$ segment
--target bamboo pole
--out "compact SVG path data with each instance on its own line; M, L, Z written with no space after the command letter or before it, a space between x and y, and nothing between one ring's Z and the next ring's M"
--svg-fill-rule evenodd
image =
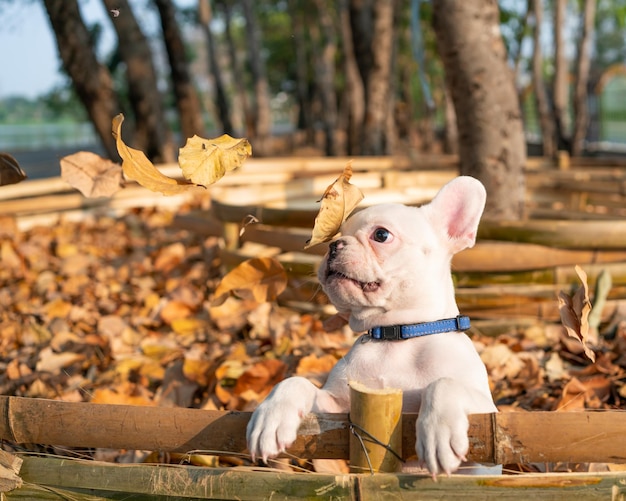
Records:
M245 430L250 414L242 412L212 411L192 409L61 402L53 400L0 396L0 439L16 443L31 443L77 447L96 447L180 452L203 451L214 454L246 453ZM563 412L518 412L470 415L470 461L485 463L506 464L544 462L599 462L626 463L626 411ZM349 422L346 414L311 414L303 420L296 442L286 452L301 458L347 459L349 455ZM402 414L402 459L414 458L416 414Z
M351 473L376 472L394 472L398 470L402 444L402 391L397 389L371 389L358 382L354 381L349 383L350 389L350 418L351 422L350 447L350 469Z
M462 475L440 476L436 482L428 475L380 473L376 475L301 473L245 468L206 468L187 466L105 463L97 461L34 457L25 456L21 473L24 483L21 488L2 493L3 500L46 500L69 499L76 501L88 501L118 499L213 499L255 501L259 499L331 499L335 501L378 501L384 499L410 499L433 500L462 498L469 501L546 499L568 501L574 499L622 499L626 491L626 474L622 472L590 473L561 473L485 476Z
M484 219L479 227L478 238L488 240L503 240L515 242L522 242L573 249L626 249L626 221L619 219L609 220L581 221L551 220L497 221Z

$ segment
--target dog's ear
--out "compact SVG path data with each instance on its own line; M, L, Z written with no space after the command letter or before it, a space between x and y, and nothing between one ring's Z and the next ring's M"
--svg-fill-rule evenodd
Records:
M484 209L486 200L486 191L481 182L474 178L467 176L460 176L451 181L444 186L428 206L433 224L437 227L443 226L451 244L451 252L455 253L467 248L474 247L479 221Z

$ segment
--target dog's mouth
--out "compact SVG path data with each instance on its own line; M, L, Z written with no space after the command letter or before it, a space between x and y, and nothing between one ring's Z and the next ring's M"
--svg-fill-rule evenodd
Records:
M356 285L364 291L362 292L373 292L377 290L380 286L380 282L362 282L355 279L343 273L336 270L328 269L327 280L335 278L336 279L349 281Z

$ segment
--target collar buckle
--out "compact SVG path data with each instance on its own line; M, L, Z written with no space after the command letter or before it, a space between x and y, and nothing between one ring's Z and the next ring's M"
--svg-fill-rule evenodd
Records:
M391 341L396 340L402 340L402 325L393 325L391 326L386 326L381 328L382 333L381 340L387 340Z

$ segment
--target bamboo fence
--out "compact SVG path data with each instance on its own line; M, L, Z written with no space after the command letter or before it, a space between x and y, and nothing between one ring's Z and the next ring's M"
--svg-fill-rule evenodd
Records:
M608 159L566 159L557 165L547 159L530 159L526 168L528 218L521 222L482 221L477 246L458 255L452 262L460 310L475 319L474 326L494 333L529 322L558 320L555 294L577 282L573 265L583 266L592 284L603 270L611 273L613 284L601 318L608 321L626 296L626 163ZM399 474L330 474L288 473L256 468L205 468L162 465L127 465L3 452L0 456L0 490L4 499L260 499L326 498L330 499L447 498L461 494L467 499L526 498L533 496L554 499L623 499L626 494L626 474L620 471L578 474L550 473L492 477L453 476L434 482L427 476ZM0 214L15 216L19 229L84 217L86 213L119 213L136 206L164 206L175 210L193 200L205 209L180 213L172 224L205 235L224 236L226 246L222 258L228 266L254 255L275 255L302 289L303 277L309 282L325 249L323 245L302 251L318 208L315 201L344 168L347 159L249 159L243 167L208 190L199 189L186 196L162 197L131 183L112 199L85 199L59 179L35 181L0 188ZM78 448L118 448L189 453L200 450L212 454L245 454L244 431L249 414L200 410L99 405L0 397L0 439L17 444L47 444ZM470 416L470 460L499 463L626 463L626 413L619 411L564 413L505 413ZM444 156L423 156L416 158L355 158L353 182L364 191L367 205L389 200L418 205L429 200L445 182L456 175L458 158ZM349 429L346 415L307 416L290 454L304 459L349 457ZM415 442L415 415L402 415L402 455L409 459ZM316 308L303 300L310 293L288 293L281 299L293 306ZM176 166L161 167L170 176L179 171ZM261 224L241 226L253 215Z
M578 474L526 474L515 476L455 476L434 482L428 475L389 474L351 474L286 473L268 469L179 467L167 465L123 465L67 458L1 453L0 458L0 487L6 499L121 499L123 494L144 497L166 496L170 499L196 498L201 499L288 499L321 496L336 499L384 499L386 495L405 496L418 495L426 499L458 495L460 490L467 499L490 499L503 496L519 499L532 495L550 495L550 499L597 499L624 494L626 474L620 471ZM0 396L0 439L19 444L42 444L78 448L123 448L189 454L229 455L246 454L244 439L249 413L191 409L63 402L50 400ZM518 412L470 415L470 460L501 464L524 463L612 463L626 463L626 412L616 411L592 412ZM327 458L344 459L349 458L350 424L345 414L313 414L306 417L288 454L303 459ZM410 460L414 453L416 414L402 414L401 456Z

